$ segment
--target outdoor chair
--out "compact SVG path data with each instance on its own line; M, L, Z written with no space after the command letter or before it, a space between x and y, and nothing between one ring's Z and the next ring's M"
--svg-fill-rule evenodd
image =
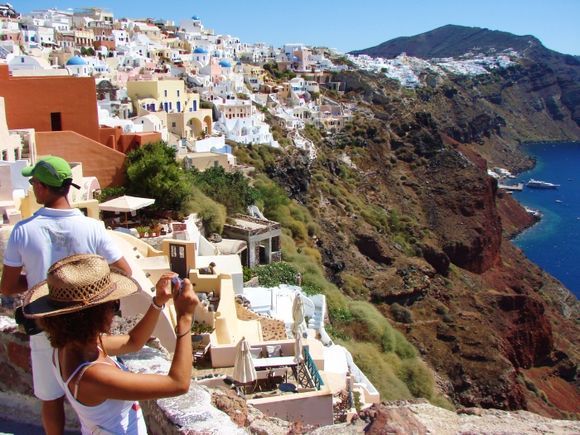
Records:
M198 360L201 360L205 358L211 346L211 343L207 343L206 345L200 344L195 348L193 350L193 356L194 364L198 362Z
M266 346L268 357L275 357L282 356L281 345L268 345Z

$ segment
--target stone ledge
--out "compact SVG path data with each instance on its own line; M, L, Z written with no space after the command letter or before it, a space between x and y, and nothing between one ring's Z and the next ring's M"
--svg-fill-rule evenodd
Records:
M211 395L208 389L192 381L188 393L177 397L141 402L150 433L179 434L201 433L214 434L222 433L233 434L243 434L247 432L235 425L227 415L211 405ZM146 347L137 353L125 356L123 360L131 371L139 373L167 374L171 364L164 356L163 351Z

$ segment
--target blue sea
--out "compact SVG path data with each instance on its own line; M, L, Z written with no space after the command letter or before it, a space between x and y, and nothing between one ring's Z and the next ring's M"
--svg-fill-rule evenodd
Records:
M514 243L524 251L528 258L565 284L578 298L580 293L580 143L541 143L525 145L525 151L537 159L537 164L532 170L522 173L513 181L525 183L531 178L561 185L557 190L524 188L523 192L515 192L514 197L525 206L542 211L543 216L540 222L515 238Z

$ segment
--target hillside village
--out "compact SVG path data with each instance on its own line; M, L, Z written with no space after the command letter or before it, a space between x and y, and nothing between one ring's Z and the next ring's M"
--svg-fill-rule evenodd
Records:
M45 155L58 155L72 163L74 180L82 189L71 192L70 202L90 216L102 220L126 257L143 292L122 301L121 312L130 323L150 305L152 284L167 270L191 280L202 303L195 311L193 384L188 395L143 406L149 424L161 433L190 429L209 430L219 423L228 434L239 429L221 412L211 406L207 388L228 390L269 417L316 427L350 421L358 412L382 401L378 390L356 364L350 352L327 333L329 310L325 295L304 291L299 273L284 285L269 286L244 274L249 269L279 263L283 256L281 223L266 218L258 207L250 207L242 213L230 214L219 235L204 228L201 217L193 213L179 221L167 216L148 226L139 222L139 213L162 199L122 197L99 203L99 194L124 186L130 153L163 142L175 152L175 159L186 168L200 172L219 167L229 174L248 173L254 168L238 162L232 148L265 145L274 149L301 149L308 160L316 160L318 150L305 132L313 127L328 137L340 132L355 117L356 107L340 100L345 84L333 81L334 73L354 68L382 73L409 88L422 85L425 73L478 75L511 65L516 53L502 53L495 56L427 61L402 55L391 60L347 55L294 42L277 48L264 43L250 43L205 27L201 18L195 15L180 22L115 17L112 11L96 8L77 10L38 10L22 16L10 4L0 5L0 205L4 217L0 229L0 249L3 253L12 228L19 221L32 215L39 207L21 169ZM30 404L31 380L26 341L10 315L13 302L4 300L0 322L0 342L12 351L0 354L0 363L11 368L0 374L0 391L6 405L0 407L0 415L18 412L33 422L39 411ZM158 343L144 353L130 357L127 362L131 370L167 371L166 353L174 351L176 314L169 303L154 333ZM237 351L243 341L249 344L256 377L247 383L236 378Z
M320 88L339 89L339 84L330 82L330 71L339 69L325 55L325 51L290 43L279 49L267 45L242 43L238 38L205 28L198 16L179 23L149 20L116 19L111 12L96 8L75 11L41 10L20 16L8 3L1 10L0 29L0 133L3 137L1 171L3 221L0 231L2 251L15 223L32 215L38 208L27 179L19 174L22 168L46 155L57 155L72 163L74 180L82 189L70 193L70 202L91 217L102 219L131 265L134 278L140 282L143 292L121 303L123 318L139 317L151 302L149 290L163 272L171 270L191 279L202 302L195 314L193 375L199 382L193 387L234 388L250 404L270 416L317 426L332 424L355 414L355 398L358 409L380 402L379 393L354 362L348 350L335 344L324 329L328 313L324 295L308 295L301 290L298 275L295 284L268 288L244 283L243 268L281 261L280 224L266 219L255 206L246 214L231 216L220 235L209 238L195 213L182 221L162 220L144 230L139 224L138 210L155 203L155 198L120 197L123 205L109 201L98 204L99 193L124 185L128 153L161 141L175 150L176 160L198 171L219 167L229 173L251 169L237 164L230 144L246 145L293 146L305 150L310 159L316 158L315 146L300 133L308 124L330 132L339 131L352 116L350 109L322 93ZM3 354L2 361L15 369L21 382L16 387L6 378L0 380L16 409L25 406L31 368ZM248 386L236 378L236 351L244 340L251 346L255 377ZM176 313L169 305L154 333L165 351L174 351ZM267 119L291 134L275 138ZM3 317L3 333L14 331L16 327L11 317ZM3 310L10 315L13 302L5 298ZM295 322L295 306L301 306L302 322ZM169 412L166 421L157 424L172 426ZM136 358L137 369L145 362ZM204 403L192 404L199 411Z

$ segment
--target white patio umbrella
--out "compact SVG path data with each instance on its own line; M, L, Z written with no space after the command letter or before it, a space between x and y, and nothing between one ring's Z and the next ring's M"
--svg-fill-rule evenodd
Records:
M232 376L233 380L241 384L246 384L257 380L257 375L251 355L250 351L250 347L244 336L239 342L237 346L235 362L233 375Z
M108 211L118 213L122 212L125 213L125 220L127 223L127 213L134 212L138 210L151 205L155 203L155 199L150 198L137 197L126 195L98 204L101 211Z
M307 329L305 324L303 303L301 295L298 293L296 293L294 298L292 311L293 321L292 331L294 335L295 339L295 361L299 364L303 359L302 351L303 347L302 338L305 334Z

